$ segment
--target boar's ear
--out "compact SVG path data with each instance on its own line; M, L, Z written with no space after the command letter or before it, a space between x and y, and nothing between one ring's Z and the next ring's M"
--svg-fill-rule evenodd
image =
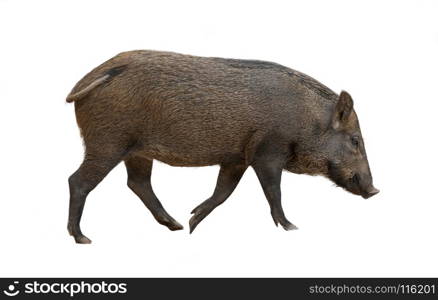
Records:
M347 121L353 109L353 101L351 97L346 91L342 91L339 97L339 99L336 105L334 113L332 119L332 124L333 128L337 129L340 125L341 124Z

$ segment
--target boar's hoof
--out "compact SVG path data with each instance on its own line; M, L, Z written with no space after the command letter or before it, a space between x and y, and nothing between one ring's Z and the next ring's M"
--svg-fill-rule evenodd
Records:
M74 238L77 244L91 244L92 241L90 239L83 235L79 236L74 236Z
M172 231L181 230L183 229L183 226L169 215L165 214L167 215L162 215L158 217L157 216L157 221L161 224L167 227L168 227L168 229Z
M283 228L287 231L292 230L296 230L299 228L293 224L289 222L285 224L281 224Z
M169 230L173 231L182 230L183 228L183 226L178 222L174 220L172 220L174 221L166 225L169 229Z
M91 244L92 241L88 238L82 234L81 230L72 226L69 224L67 228L68 231L70 235L74 237L76 243L79 244ZM73 229L74 228L76 229Z
M276 226L278 226L279 223L286 231L292 230L296 230L299 228L293 224L286 219L285 218L279 219L278 219L274 217L274 221Z
M190 233L191 234L197 226L202 220L204 217L199 214L194 214L190 219L189 221Z
M189 221L190 231L190 233L192 233L199 223L207 216L209 212L204 211L202 208L202 206L198 206L198 207L194 209L191 213L194 214Z

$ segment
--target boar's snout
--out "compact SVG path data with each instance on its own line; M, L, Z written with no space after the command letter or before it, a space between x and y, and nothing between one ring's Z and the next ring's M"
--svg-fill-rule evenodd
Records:
M348 168L342 167L342 165L335 165L329 162L329 170L328 177L339 186L356 195L362 196L363 198L367 199L379 193L379 190L373 186L373 180L366 161L363 161L362 164L368 172L363 172L359 169L357 173L353 173L353 175L350 175L351 170Z
M368 190L361 196L365 199L367 199L379 193L380 192L379 189L378 189L373 186L371 186L369 190Z
M358 174L354 175L349 186L347 186L347 190L351 191L352 193L357 194L361 196L365 199L367 199L379 193L379 190L373 186L372 182L372 178L370 172L367 172L367 174L362 174L362 176Z

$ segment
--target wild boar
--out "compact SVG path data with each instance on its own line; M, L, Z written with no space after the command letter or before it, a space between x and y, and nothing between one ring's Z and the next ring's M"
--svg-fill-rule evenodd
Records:
M121 53L97 67L80 80L67 97L67 102L75 102L76 119L85 144L85 156L80 168L69 177L70 198L68 230L78 244L92 242L81 232L80 221L87 195L119 162L124 161L128 176L128 186L143 202L158 222L173 230L183 229L182 225L168 214L154 193L151 184L151 172L154 159L173 166L200 166L219 165L220 169L216 187L212 196L194 209L189 223L191 231L215 208L228 198L249 166L254 169L269 203L273 220L287 230L296 229L287 219L282 209L280 183L283 169L294 173L326 176L339 186L354 194L367 198L379 192L373 185L362 136L351 96L343 90L339 95L307 75L275 63L262 61L201 57L165 52L139 50Z

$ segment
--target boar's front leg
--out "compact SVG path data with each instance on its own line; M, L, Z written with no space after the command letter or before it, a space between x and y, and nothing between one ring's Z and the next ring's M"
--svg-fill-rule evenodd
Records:
M142 201L151 212L156 220L161 224L167 226L171 231L183 229L183 226L179 223L167 213L153 191L151 184L152 161L138 156L131 156L124 160L128 175L128 186Z
M279 222L285 230L292 230L298 228L287 220L283 211L281 200L281 190L280 186L283 167L283 162L274 158L265 157L267 159L261 159L256 161L253 165L253 167L261 184L271 209L271 214L277 227Z
M247 167L243 164L230 164L226 165L221 165L221 166L215 190L212 196L208 199L195 208L191 213L194 214L191 218L189 222L190 228L190 233L192 233L199 223L219 205L223 203L232 193L239 182L245 171Z

